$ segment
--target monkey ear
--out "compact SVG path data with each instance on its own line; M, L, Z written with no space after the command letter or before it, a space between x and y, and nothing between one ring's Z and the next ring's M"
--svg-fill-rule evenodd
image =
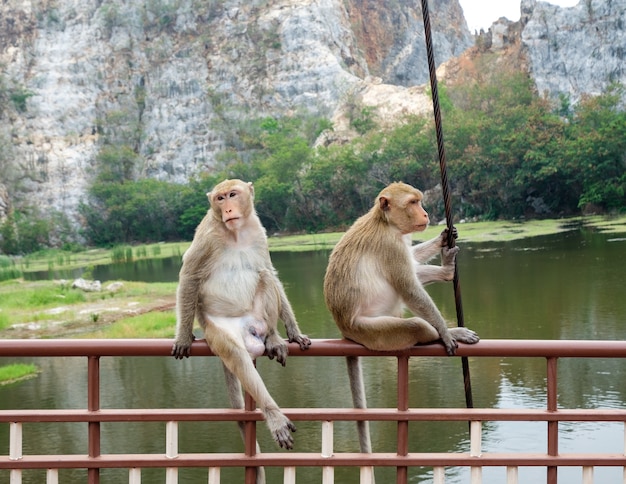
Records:
M209 201L211 201L211 197L212 191L210 191L206 193L206 195Z
M254 190L253 183L251 182L247 182L247 184L249 188L251 197L254 197Z
M389 200L386 196L380 196L379 199L379 205L380 209L384 212L388 210L389 210L390 205Z

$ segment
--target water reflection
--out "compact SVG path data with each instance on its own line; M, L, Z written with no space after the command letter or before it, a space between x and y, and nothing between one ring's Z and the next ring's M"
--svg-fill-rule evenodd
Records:
M462 244L459 266L466 324L485 338L562 339L626 339L626 299L623 294L626 265L626 239L578 231L511 243ZM101 395L103 408L192 407L228 407L221 367L217 359L197 358L181 361L163 358L101 358ZM350 407L351 402L344 358L291 358L284 369L271 360L260 359L257 366L274 398L284 407ZM470 360L475 407L545 408L545 359L479 358ZM334 338L340 335L323 303L322 283L328 252L272 254L273 259L303 330L313 338ZM84 408L86 404L86 362L75 358L56 358L36 361L43 371L36 379L0 388L0 408ZM560 359L558 404L570 408L623 408L626 401L625 361L592 359ZM453 358L415 358L410 360L410 406L415 407L461 407L465 405L460 360ZM546 452L546 425L539 422L486 423L483 430L483 451ZM560 452L623 452L623 424L564 423L559 426ZM83 453L88 432L84 424L28 424L24 426L24 453ZM165 423L117 424L102 425L102 452L165 452ZM414 422L409 425L410 452L467 451L469 447L466 422ZM181 423L179 452L238 452L243 448L234 424ZM396 407L396 359L378 358L364 361L368 399L371 406ZM108 268L109 273L97 272L99 280L130 279L176 281L180 257ZM320 451L320 424L298 423L295 451ZM396 424L372 423L374 450L395 452ZM427 288L448 320L456 319L451 285L432 285ZM335 428L336 451L355 451L358 447L354 424L338 422ZM180 483L207 482L206 469L187 469L179 472ZM621 482L622 470L596 468L596 482ZM505 468L483 469L483 483L493 484L505 482ZM519 482L545 481L544 469L520 469ZM559 469L559 480L573 484L582 483L580 468ZM446 483L469 482L469 469L447 469ZM101 483L127 482L127 471L107 470L102 472ZM321 482L319 470L305 469L298 471L297 481L304 484ZM409 472L412 482L432 483L432 471L412 467ZM358 470L336 469L336 483L358 482ZM86 479L84 471L63 471L59 482L84 483ZM164 482L164 470L143 470L142 482ZM264 425L257 427L262 449L276 449ZM223 470L222 482L243 482L242 470ZM25 473L23 484L44 483L46 475L36 471ZM0 454L8 454L8 425L0 425ZM393 469L376 469L379 482L395 482ZM281 470L268 469L268 482L282 482ZM0 473L0 482L8 481L7 474Z

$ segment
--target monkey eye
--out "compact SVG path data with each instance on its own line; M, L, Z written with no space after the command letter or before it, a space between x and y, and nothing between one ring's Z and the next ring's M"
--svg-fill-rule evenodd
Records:
M217 201L219 201L221 202L228 198L232 198L236 196L237 196L238 192L236 191L232 191L225 195L221 195L221 194L216 196Z

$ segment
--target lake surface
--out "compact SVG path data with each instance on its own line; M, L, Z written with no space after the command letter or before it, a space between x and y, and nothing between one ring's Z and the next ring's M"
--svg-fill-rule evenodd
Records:
M459 269L466 325L486 339L626 339L626 236L606 235L578 230L558 235L504 243L463 244L461 226ZM199 407L228 407L221 367L217 358L192 358L182 361L166 358L101 358L101 394L102 408ZM291 358L285 368L265 358L258 359L258 368L275 400L283 407L351 407L351 401L344 358ZM546 408L545 359L470 358L474 406L502 408ZM73 358L32 359L43 371L37 378L0 388L0 408L84 408L86 404L86 362ZM341 337L323 303L322 284L328 252L306 253L277 253L272 256L302 328L312 339ZM626 403L626 360L560 359L559 364L559 406L571 408L623 408ZM413 358L410 362L412 407L465 407L459 358ZM624 426L620 423L561 423L558 446L561 452L624 452ZM163 453L165 448L165 423L102 424L102 453ZM86 447L87 428L86 424L25 424L24 429L24 454L53 453L82 453ZM483 451L546 452L546 424L524 422L486 423L483 429ZM467 423L417 422L409 425L410 452L469 451ZM235 424L180 423L179 452L221 452L243 450ZM396 407L396 359L372 358L364 361L369 406L374 407ZM108 267L109 275L98 273L96 279L150 279L160 274L163 280L177 280L178 261L143 263L148 269ZM321 439L319 424L298 422L295 451L320 451ZM395 452L396 423L372 423L372 439L375 452ZM452 284L428 285L428 289L444 314L450 321L456 321ZM335 424L335 450L339 452L359 449L354 423ZM595 482L622 483L622 468L595 468ZM179 483L207 483L207 470L180 470ZM127 470L103 470L100 483L116 484L128 481ZM543 468L520 469L519 482L546 482ZM505 481L505 468L483 468L483 483L499 484ZM580 468L560 468L559 482L573 484L582 483ZM469 483L469 469L446 469L446 483ZM297 483L321 483L321 472L310 468L298 470ZM86 483L86 471L60 471L60 483ZM337 468L335 475L337 483L358 483L358 470ZM410 482L432 483L432 474L428 469L410 468ZM143 469L142 482L153 484L164 482L164 471ZM45 472L24 471L23 484L45 483ZM264 425L257 426L262 449L276 450ZM395 482L395 469L376 469L378 482ZM8 454L8 425L0 425L0 454ZM222 470L222 482L243 482L243 472ZM268 469L268 482L282 482L282 470ZM8 474L0 472L0 482L8 482ZM11 362L0 358L0 365Z

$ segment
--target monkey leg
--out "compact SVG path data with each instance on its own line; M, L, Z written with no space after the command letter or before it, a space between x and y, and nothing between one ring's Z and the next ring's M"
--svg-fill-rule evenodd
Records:
M226 383L229 399L231 403L231 407L235 409L245 409L245 404L240 383L236 376L224 365L222 365L223 367ZM264 467L257 467L256 480L256 484L266 484ZM244 423L240 421L241 422L237 422L242 439L245 443ZM256 441L256 452L258 455L261 451L258 441Z
M293 445L293 437L290 433L296 430L292 422L285 416L269 393L256 369L250 356L243 343L242 337L213 325L207 327L205 334L206 339L213 352L220 357L225 367L236 376L245 390L253 397L264 416L266 424L274 439L280 447L291 449Z
M440 335L434 327L423 319L418 317L404 318L389 316L380 316L376 317L358 316L350 327L341 328L344 336L363 345L369 349L385 351L390 351L406 349L418 343L431 343L440 339Z

